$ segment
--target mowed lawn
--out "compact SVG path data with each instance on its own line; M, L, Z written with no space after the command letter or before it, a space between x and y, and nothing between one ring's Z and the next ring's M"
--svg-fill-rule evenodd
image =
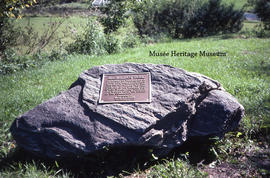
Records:
M130 49L118 54L96 57L84 55L70 55L67 60L63 61L48 62L40 68L30 69L10 75L0 76L0 157L4 158L16 147L8 130L12 122L18 115L22 114L30 109L68 89L71 84L75 81L81 72L94 66L108 64L116 64L128 62L144 63L165 64L184 69L188 71L201 73L219 81L225 89L239 100L246 110L246 114L242 121L240 129L244 132L250 132L258 129L259 125L254 124L254 122L263 122L263 128L270 124L270 38L263 39L253 38L246 39L236 38L223 39L221 35L216 37L200 38L189 40L182 40L165 43L146 45L141 45L141 47ZM16 166L11 166L0 173L0 177L11 176L24 176L28 175L33 176L47 176L55 174L55 172L38 171L38 168L33 164L27 163L26 165ZM214 57L198 56L193 58L189 57L159 57L149 56L149 51L164 52L169 52L173 51L182 52L195 52L200 53L200 51L213 52L221 52L226 53L226 56L220 57Z

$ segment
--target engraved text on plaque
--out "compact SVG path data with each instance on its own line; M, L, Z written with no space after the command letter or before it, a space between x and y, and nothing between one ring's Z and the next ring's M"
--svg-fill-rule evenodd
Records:
M149 72L146 72L142 73L133 73L111 74L103 74L101 90L99 99L99 103L111 103L132 102L151 102L151 77Z

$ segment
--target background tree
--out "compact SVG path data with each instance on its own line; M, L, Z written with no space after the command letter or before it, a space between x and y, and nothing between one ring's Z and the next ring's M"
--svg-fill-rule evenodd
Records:
M4 51L10 46L16 42L16 33L17 31L10 21L13 19L20 18L21 18L20 14L20 10L31 6L35 3L36 3L36 0L2 0L0 4L0 57L2 57Z
M255 6L255 10L254 10L255 12L261 20L263 22L264 26L264 27L266 30L270 30L270 0L257 0Z
M138 2L135 0L110 0L108 4L99 8L102 14L105 14L99 20L104 27L104 32L107 34L117 30L118 28L124 24L126 20L129 16L133 8L133 6Z

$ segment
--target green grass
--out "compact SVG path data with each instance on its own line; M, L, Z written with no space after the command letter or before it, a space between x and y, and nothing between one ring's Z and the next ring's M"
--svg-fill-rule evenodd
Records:
M174 159L170 160L164 160L166 161L162 164L154 165L155 166L151 167L149 177L167 177L165 178L174 177L183 177L181 178L188 177L197 177L204 178L208 177L208 174L202 171L200 171L196 168L191 166L186 162L180 159Z
M50 17L43 16L39 16L35 17L25 17L21 19L18 19L14 21L15 27L18 27L25 30L26 32L27 28L25 27L31 27L32 36L30 35L31 40L33 41L37 38L32 35L36 33L40 37L46 33L48 31L52 29L52 27L51 29L53 23L59 23L63 21L63 22L57 30L54 36L47 46L41 51L46 52L51 52L52 48L54 50L59 50L60 46L64 46L69 43L73 41L76 34L81 33L87 21L87 19L88 18L79 16L63 17L52 16ZM22 54L24 54L25 50L28 47L24 45L26 44L25 43L22 39L22 45L20 45L16 47L16 51L18 51Z
M223 3L228 4L234 4L234 7L238 9L241 9L247 2L247 0L223 0Z
M80 2L82 3L77 2L71 2L73 3L68 3L58 4L54 6L56 7L61 8L65 8L69 9L67 8L76 9L88 9L90 4L85 2Z
M176 67L182 68L188 71L201 73L219 81L226 90L238 99L241 104L243 104L246 110L246 115L242 121L241 129L244 134L252 132L259 129L261 121L265 127L270 124L270 49L270 38L260 39L256 38L244 39L239 38L227 39L223 39L221 35L214 37L175 41L168 43L155 44L128 50L122 53L106 56L94 57L83 55L72 55L65 61L48 62L39 69L31 69L10 75L0 76L0 151L1 157L5 157L13 149L14 144L8 129L15 117L23 113L65 90L75 81L81 72L94 66L106 64L117 64L126 62L166 64ZM228 53L226 57L197 57L193 58L187 57L149 57L149 50L164 51L170 52L171 50L193 52L205 51L214 52L219 51ZM0 176L11 175L20 176L20 167L16 166L3 171ZM41 174L35 170L32 172L26 168L21 168L26 171L22 174L23 176ZM33 166L30 162L26 166ZM47 175L53 175L44 173L43 169L42 174ZM30 169L36 169L35 166Z
M49 43L42 51L50 53L53 50L59 50L62 46L62 48L73 41L76 34L81 32L87 20L87 17L77 15L68 17L59 17L55 15L53 16L49 16L38 16L34 17L30 16L26 16L22 19L18 19L14 22L16 26L22 29L27 29L24 27L31 27L33 33L37 33L40 36L49 30L52 23L58 22L63 20L64 22L56 32L54 38ZM62 8L74 8L83 9L87 8L87 3L79 3L75 2L77 3L72 3L56 4L55 7ZM236 8L241 8L245 4L247 0L242 0L238 1L232 0L222 2L226 4L230 4L234 3ZM22 45L17 46L16 51L23 55L27 48L27 44L25 47L25 40L21 40ZM251 26L247 28L254 28L255 23L253 24L249 24L245 26Z
M11 163L6 167L1 167L2 159L13 155L16 145L11 136L8 130L13 120L19 115L66 90L77 78L81 72L94 66L106 64L117 64L128 62L166 64L185 69L189 71L201 73L219 81L226 90L238 99L241 104L243 104L246 110L246 114L242 121L239 131L245 135L245 139L230 135L225 137L223 141L218 142L218 147L221 151L216 150L220 155L217 159L237 164L241 163L235 155L236 153L243 155L247 153L256 152L259 148L254 141L250 140L249 136L253 133L258 133L261 128L270 128L270 38L248 38L255 36L251 31L257 23L253 23L245 22L243 30L237 34L233 34L203 38L197 38L189 40L182 40L144 46L134 49L130 49L118 54L97 57L84 55L71 55L64 61L60 61L48 62L40 68L30 69L10 75L0 76L0 177L70 177L73 175L59 166L48 166L39 161L19 162ZM168 159L145 170L138 170L134 175L138 174L153 177L172 177L181 175L185 177L202 177L208 175L195 166L192 166L186 161L177 158L175 159ZM74 34L81 31L87 19L83 17L74 16L65 20L57 33L57 37L61 39L64 44L70 43ZM193 58L185 57L149 57L149 50L164 51L168 51L175 50L180 52L184 51L191 52L207 51L214 52L219 51L228 53L226 57L197 57ZM30 22L34 31L40 34L44 32L49 23L63 18L61 17L39 17L30 17ZM53 49L58 49L59 43L55 39L51 44L46 47L44 51L50 52ZM28 20L25 18L14 22L23 29L27 26ZM237 1L231 0L225 3L235 2L237 8L241 8L246 0ZM67 4L66 8L85 8L78 3L73 4ZM122 36L125 30L120 30L118 36ZM247 170L246 176L251 176Z
M87 20L87 17L85 17L77 15L77 16L64 17L50 16L43 16L29 17L25 16L25 17L21 19L17 19L14 23L16 24L16 26L22 28L20 29L25 29L25 27L32 27L32 32L34 33L38 33L39 35L40 36L46 32L50 29L50 24L64 20L63 24L60 27L56 32L56 34L54 38L43 50L43 52L51 52L52 49L57 50L59 50L60 46L66 46L67 44L72 42L76 34L81 32ZM87 4L88 3L67 3L63 4L58 4L54 6L56 7L71 8L77 8L81 9L86 8ZM234 0L231 0L227 1L223 1L223 3L227 4L231 4L231 3L235 4L235 8L240 8L245 4L247 0L242 0L238 1ZM20 51L20 55L24 53L27 47L23 45L18 45L16 51ZM254 27L256 23L250 24L252 23L246 23L245 26L251 26L247 28L254 28ZM24 40L22 40L22 44L24 43Z

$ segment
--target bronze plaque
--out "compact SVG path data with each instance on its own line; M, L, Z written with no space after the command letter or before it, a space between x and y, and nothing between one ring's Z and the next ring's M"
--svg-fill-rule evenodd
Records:
M99 103L110 103L143 102L151 102L151 76L149 72L146 72L142 73L132 73L110 74L103 74L101 89L99 100Z

